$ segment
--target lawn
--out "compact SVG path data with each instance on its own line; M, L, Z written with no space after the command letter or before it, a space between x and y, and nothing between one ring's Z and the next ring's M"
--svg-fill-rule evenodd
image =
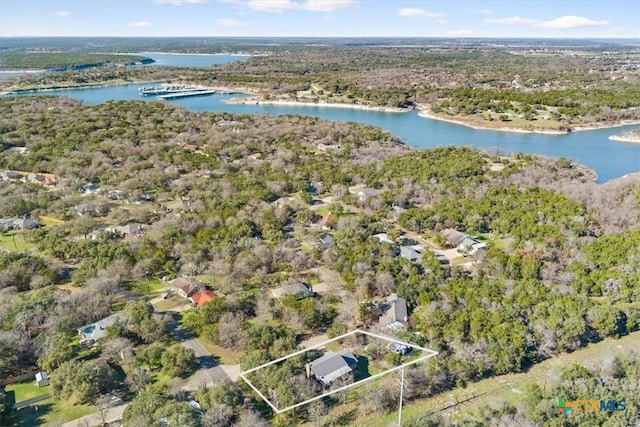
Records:
M146 296L147 297L152 298L160 295L163 291L168 289L165 283L159 280L160 279L151 278L147 280L142 280L135 282L131 283L131 291L136 295L142 297Z
M25 238L25 236L22 232L12 231L0 234L0 245L4 248L11 251L28 251L36 248L36 245L33 243L28 241L28 237Z
M38 402L37 404L23 408L17 411L17 415L14 418L14 426L19 427L52 426L72 421L82 417L97 412L96 407L89 405L73 405L66 401L62 402L58 402L51 398Z
M154 305L156 310L161 311L167 311L178 306L185 304L189 302L188 300L176 294L174 294L163 300L159 301Z
M229 365L235 365L240 363L240 359L244 354L244 352L235 351L221 347L206 340L201 338L199 338L200 343L204 346L209 353L218 358L220 364Z
M498 376L470 384L465 388L458 388L427 399L422 399L403 406L403 418L407 419L418 414L432 413L447 414L446 409L455 404L454 412L458 413L473 409L477 409L486 405L497 406L504 402L512 404L517 404L522 401L526 385L536 383L543 387L556 381L562 368L572 363L577 363L593 368L601 366L606 359L617 354L627 354L640 351L640 332L635 332L620 339L610 338L571 353L562 354L533 366L528 372ZM397 412L392 412L386 415L371 416L359 420L353 425L372 427L387 427L397 416Z
M331 212L330 205L322 205L324 206L320 206L316 211L317 214L322 216L326 215Z
M12 384L6 386L6 391L13 391L15 394L15 402L18 403L24 400L30 399L34 397L43 395L49 393L49 386L41 387L39 388L35 386L35 380L34 379L23 382Z

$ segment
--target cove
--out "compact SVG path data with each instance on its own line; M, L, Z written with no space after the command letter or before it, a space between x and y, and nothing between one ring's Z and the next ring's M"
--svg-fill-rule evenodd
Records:
M224 102L239 95L217 94L211 96L176 99L171 101L160 101L182 106L191 111L280 115L287 114L313 116L330 120L364 123L382 128L399 137L408 144L416 148L429 148L448 145L470 146L482 149L496 149L505 154L518 152L568 158L592 168L598 175L597 183L602 183L640 170L640 144L611 141L608 137L639 126L633 125L602 129L579 131L564 135L557 135L478 130L455 124L418 116L418 112L395 113L316 106L294 106L239 104L229 104ZM97 104L113 100L137 100L156 101L154 97L142 97L138 93L139 84L38 92L37 95L57 95L75 98L89 104Z

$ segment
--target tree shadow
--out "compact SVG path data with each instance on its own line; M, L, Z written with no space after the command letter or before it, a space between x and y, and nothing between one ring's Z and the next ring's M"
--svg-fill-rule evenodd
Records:
M357 382L369 377L370 376L369 369L369 361L367 357L362 356L358 356L357 360L358 360L355 372L355 376L354 380Z
M52 411L53 403L45 403L43 404L36 404L24 407L15 411L9 419L9 425L20 427L32 427L44 425L47 423L44 417Z
M208 369L213 368L219 365L220 359L219 357L212 355L204 355L196 358L196 360L199 366L204 369Z

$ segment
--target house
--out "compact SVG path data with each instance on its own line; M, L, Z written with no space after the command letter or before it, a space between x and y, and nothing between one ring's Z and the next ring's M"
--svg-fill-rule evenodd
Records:
M35 379L36 387L43 387L49 385L49 378L46 372L41 371L35 374Z
M327 233L323 233L320 237L319 239L319 243L316 244L315 247L323 251L328 249L332 246L334 241L334 237L331 234Z
M16 146L11 146L13 147L9 147L6 151L20 154L28 154L31 152L30 151L28 147Z
M341 149L341 146L336 144L329 144L319 143L317 146L317 148L321 151L327 152L328 151L336 151Z
M416 250L409 246L400 246L398 256L408 259L410 261L415 261L419 259L420 258L420 254Z
M390 344L389 345L389 349L395 353L401 355L406 355L411 351L411 347L405 344L403 344L394 342Z
M15 220L10 218L0 218L0 232L4 232L13 229L13 225Z
M358 358L348 351L343 351L338 353L329 353L305 365L307 378L314 378L325 387L329 387L334 382L339 379L346 379L352 382L354 379L354 371L358 362Z
M122 313L118 313L88 325L82 327L77 330L80 337L80 342L96 342L105 336L107 328L118 323L122 323L126 321L126 317Z
M380 243L385 243L394 244L394 242L390 239L386 233L379 233L374 235L373 235L379 242Z
M406 300L394 294L392 294L388 299L386 303L382 305L383 309L387 308L379 319L379 327L396 330L401 330L406 329L408 320Z
M331 225L338 219L335 215L330 212L324 215L323 215L320 221L320 225L321 225L323 229L328 229L330 225Z
M486 249L486 244L475 239L463 233L451 228L449 228L442 231L442 234L447 240L450 245L464 251L469 255L475 255L478 251Z
M9 170L5 170L1 175L4 181L5 180L19 180L23 178L23 175L17 172Z
M373 198L378 196L378 192L375 189L371 188L365 188L355 194L359 201L365 201L369 199L369 198Z
M204 289L200 289L193 294L189 299L193 303L199 307L202 307L205 303L209 302L218 297L218 295L213 292L209 290Z
M145 231L146 225L138 223L131 223L123 226L113 227L111 231L112 231L123 238L134 237L140 237L144 235Z
M44 175L35 173L31 173L27 175L26 180L31 183L41 184L43 185L45 184L46 178Z
M285 296L291 295L299 299L303 299L308 297L312 297L314 294L312 287L308 285L301 283L292 284L273 289L272 292L272 296L275 298L279 298Z
M272 202L272 205L277 208L282 208L286 206L291 206L291 204L296 200L292 197L283 196Z
M185 277L180 277L168 282L170 286L174 289L177 294L185 298L189 298L198 291L202 289L200 283L193 279Z
M83 193L88 194L97 194L100 190L100 186L99 184L91 183L87 183L89 184L85 184L82 188Z
M18 230L22 230L22 231L26 230L35 229L40 227L40 224L33 220L28 218L20 218L18 219L14 219L13 222L13 229Z

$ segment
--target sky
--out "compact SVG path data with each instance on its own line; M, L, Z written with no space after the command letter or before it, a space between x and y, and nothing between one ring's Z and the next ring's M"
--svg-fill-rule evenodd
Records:
M205 37L239 36L366 37L469 37L596 38L640 38L640 0L589 0L577 1L514 0L494 1L469 0L430 1L412 0L108 0L0 0L0 37L29 36L140 36L159 37L182 36Z

